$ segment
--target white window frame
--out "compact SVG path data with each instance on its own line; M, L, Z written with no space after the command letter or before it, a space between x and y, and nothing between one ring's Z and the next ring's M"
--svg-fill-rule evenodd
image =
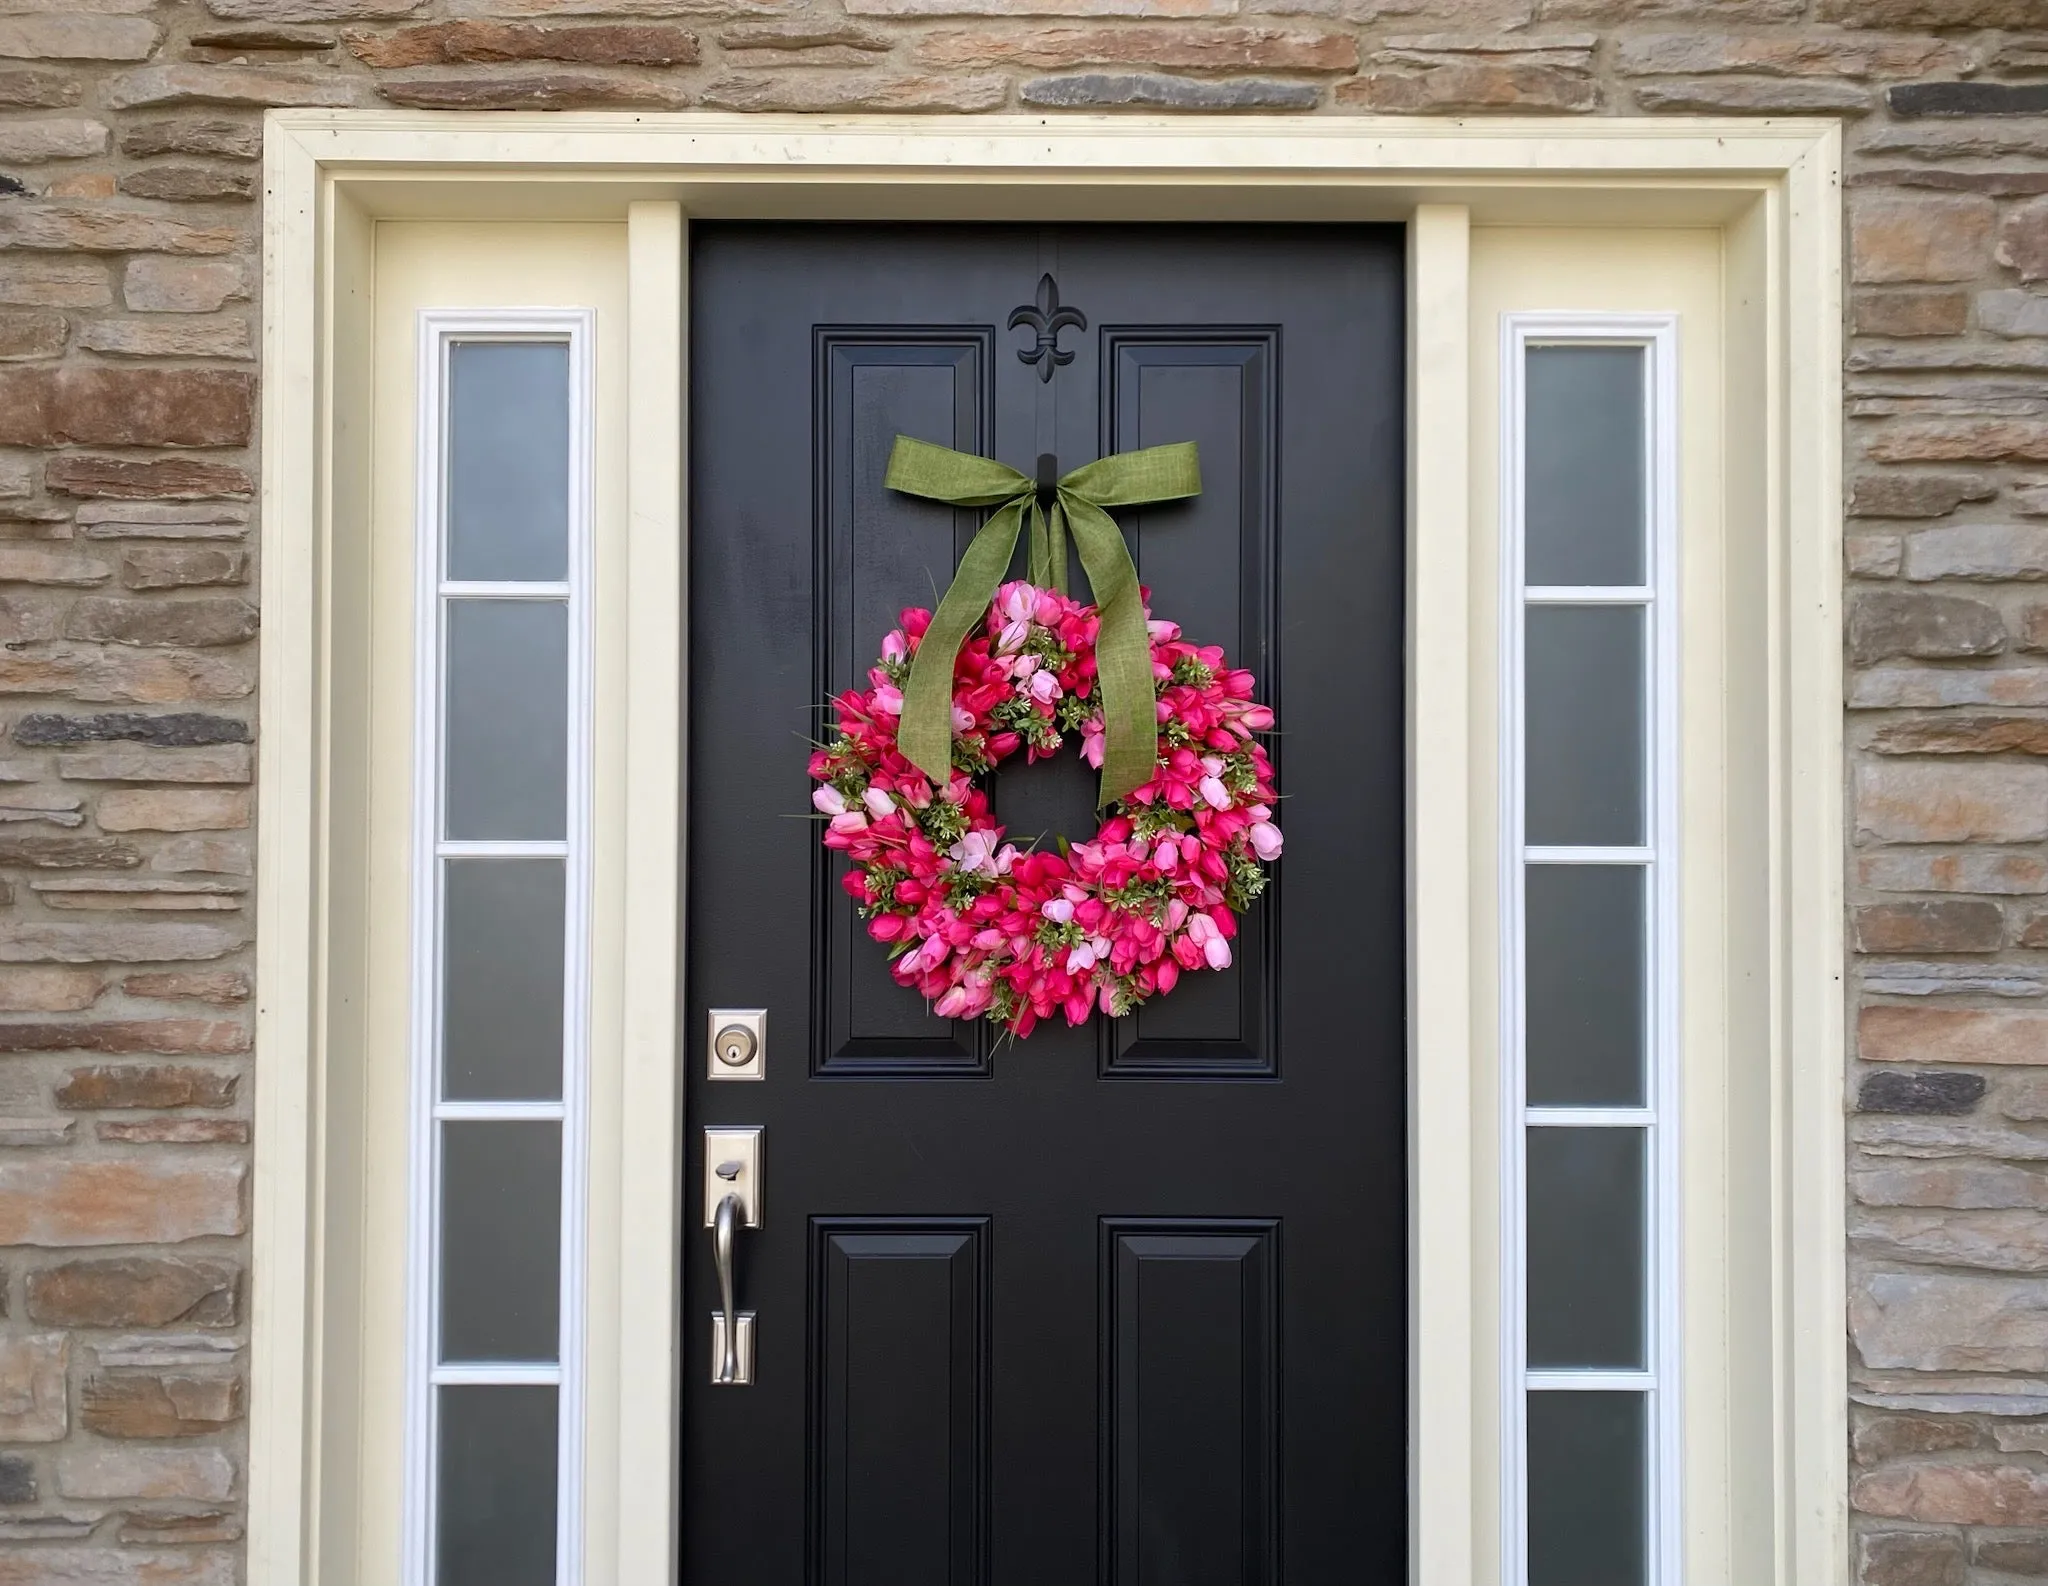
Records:
M595 313L581 308L486 309L436 308L418 312L416 562L412 934L414 949L411 1024L407 1261L405 1564L409 1586L433 1586L437 1553L438 1388L449 1385L550 1386L557 1390L557 1586L577 1586L583 1577L584 1415L590 1056L590 926L592 822L592 632ZM459 857L559 857L565 870L562 1091L559 1102L442 1100L443 860ZM443 724L449 604L458 598L563 602L567 621L565 838L559 840L455 840L442 836L447 781ZM558 1362L439 1363L441 1123L452 1121L550 1121L561 1128ZM455 580L444 575L448 550L449 364L459 342L544 342L567 346L569 468L566 579L560 582Z
M1646 1392L1646 1566L1653 1586L1675 1586L1683 1579L1682 1206L1680 1091L1680 642L1678 316L1671 314L1516 311L1500 316L1500 798L1501 1238L1502 1582L1526 1586L1528 1519L1526 1394L1534 1390ZM1644 868L1646 910L1646 1105L1639 1107L1530 1107L1526 1100L1526 868L1531 863L1622 864ZM1638 1371L1530 1371L1526 1347L1526 1141L1529 1127L1605 1127L1645 1130L1645 1369ZM1647 627L1644 741L1647 844L1643 846L1531 846L1525 838L1525 615L1535 606L1641 606ZM1553 346L1630 346L1644 349L1645 584L1634 586L1536 586L1526 583L1526 360L1530 349Z
M1724 1403L1693 1402L1692 1425L1723 1428L1711 1478L1744 1488L1742 1514L1716 1531L1689 1513L1690 1542L1736 1560L1726 1578L1790 1586L1847 1577L1843 1145L1841 563L1841 127L1828 119L1215 117L800 117L579 113L479 117L348 110L270 112L266 120L260 756L258 1038L268 1066L255 1105L248 1573L253 1581L339 1586L384 1578L363 1565L391 1470L363 1441L382 1385L364 1379L352 1332L380 1253L360 1241L362 1108L353 1085L364 974L356 780L366 581L353 561L370 520L361 474L378 222L426 215L502 222L625 221L631 240L624 663L598 700L623 726L618 900L593 921L601 988L594 1015L623 1084L618 1181L651 1186L637 1219L593 1225L593 1267L618 1273L603 1324L593 1310L588 1574L627 1586L663 1586L677 1561L676 1395L676 1329L699 1309L677 1292L675 1008L681 677L684 217L1234 221L1407 220L1410 234L1409 869L1410 1141L1410 1384L1411 1580L1422 1586L1498 1586L1498 1284L1496 924L1495 681L1498 576L1480 537L1469 385L1481 375L1470 317L1473 227L1709 227L1720 234L1731 353L1727 491L1756 631L1727 678L1744 731L1713 829L1761 867L1721 900L1730 1001L1711 1009L1752 1066L1758 1172L1745 1182L1741 1216L1740 1350L1710 1363L1731 1379Z

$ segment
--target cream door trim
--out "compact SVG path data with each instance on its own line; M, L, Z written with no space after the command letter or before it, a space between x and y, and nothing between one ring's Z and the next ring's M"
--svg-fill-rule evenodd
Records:
M1746 537L1756 652L1730 661L1730 686L1755 729L1728 838L1761 857L1756 883L1729 897L1729 940L1747 943L1756 976L1721 1015L1769 1122L1743 1218L1755 1257L1739 1276L1740 1339L1757 1391L1727 1410L1741 1458L1767 1470L1770 1514L1726 1527L1741 1578L1794 1586L1846 1579L1846 1380L1843 1341L1840 557L1840 133L1833 123L1790 120L1541 122L1322 118L787 118L280 111L267 117L258 990L250 1579L263 1584L368 1582L357 1548L361 1400L346 1335L369 1263L354 1194L361 1173L365 684L370 646L364 569L373 229L377 218L627 221L634 402L628 440L627 720L631 721L624 897L606 931L627 956L609 1009L628 1089L621 1180L651 1262L621 1269L608 1535L589 1539L587 1580L658 1586L674 1573L677 826L680 800L684 217L1399 219L1411 222L1410 714L1412 1297L1411 1579L1423 1586L1489 1586L1494 1345L1483 1319L1491 1283L1487 1129L1491 871L1469 840L1493 815L1473 777L1489 678L1472 660L1494 593L1473 594L1469 251L1471 226L1716 226L1724 238L1723 317L1728 329L1727 523Z

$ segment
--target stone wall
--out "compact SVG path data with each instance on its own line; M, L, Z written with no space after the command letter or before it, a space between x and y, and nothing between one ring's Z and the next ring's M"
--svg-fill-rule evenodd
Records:
M986 111L1040 107L1442 114L1819 113L1846 118L1852 206L1849 396L1852 901L1857 997L1851 1224L1856 1565L1867 1586L1950 1586L2048 1576L2048 601L2048 45L2048 0L842 0L0 0L0 697L0 1434L0 1582L227 1583L240 1576L245 1401L252 725L257 614L251 598L260 109L265 106Z

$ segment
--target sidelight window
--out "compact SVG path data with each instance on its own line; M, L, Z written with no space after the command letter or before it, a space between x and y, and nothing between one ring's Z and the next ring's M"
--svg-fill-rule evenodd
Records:
M1676 1139L1675 410L1675 321L1671 317L1509 314L1503 322L1503 810L1502 945L1505 1581L1511 1586L1653 1586L1678 1580Z
M581 1440L589 861L588 752L591 316L587 311L420 314L418 541L419 686L415 754L414 974L408 1383L408 1571L413 1586L557 1586L576 1578Z

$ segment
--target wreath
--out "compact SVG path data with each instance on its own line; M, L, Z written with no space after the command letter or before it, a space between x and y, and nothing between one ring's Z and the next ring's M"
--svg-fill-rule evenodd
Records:
M899 437L888 480L892 487L963 504L997 504L937 611L905 609L863 687L833 699L836 730L808 762L826 848L848 854L844 884L872 936L891 952L893 978L923 995L941 1018L988 1017L1021 1039L1056 1010L1077 1026L1096 1008L1115 1018L1172 989L1182 973L1229 966L1238 917L1266 886L1266 864L1281 853L1272 765L1256 735L1274 726L1249 671L1229 667L1221 648L1188 642L1174 623L1156 620L1105 505L1189 496L1199 489L1192 445L1111 456L1045 488L998 464ZM1077 734L1083 758L1103 772L1102 823L1089 841L1019 848L992 817L985 782L998 766L1023 752L1026 765L1059 752ZM973 588L989 565L1001 576L1027 512L1032 520L1031 579ZM1055 585L1071 526L1098 603L1081 604Z

